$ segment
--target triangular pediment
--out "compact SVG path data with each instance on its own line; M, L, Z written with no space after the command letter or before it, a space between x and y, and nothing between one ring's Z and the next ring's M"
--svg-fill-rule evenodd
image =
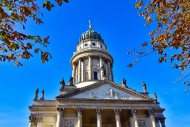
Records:
M82 99L112 99L129 100L151 100L153 99L149 97L135 91L129 88L123 87L112 82L108 81L100 81L100 82L93 84L90 85L82 88L80 88L76 90L71 92L64 95L61 95L56 98L59 98Z

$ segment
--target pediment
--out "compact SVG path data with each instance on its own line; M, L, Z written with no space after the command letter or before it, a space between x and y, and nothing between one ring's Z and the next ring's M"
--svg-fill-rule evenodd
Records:
M149 97L139 93L131 89L127 88L125 88L112 82L108 81L103 81L105 82L100 82L84 87L72 92L65 95L61 95L56 98L60 98L81 99L112 99L129 100L151 100L153 99Z
M100 86L99 87L88 90L79 94L75 95L69 98L81 98L96 99L128 99L137 100L141 100L142 98L130 94L125 91L119 90L119 89L114 87L109 84L104 84Z

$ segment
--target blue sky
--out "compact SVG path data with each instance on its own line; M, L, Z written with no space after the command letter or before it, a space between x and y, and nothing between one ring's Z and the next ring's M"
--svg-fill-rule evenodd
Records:
M144 80L147 84L147 88L152 98L155 91L158 97L158 101L161 103L161 107L166 108L164 114L166 117L166 127L189 127L190 119L189 101L190 93L183 93L186 87L182 84L175 82L178 76L178 71L173 70L170 63L158 64L158 55L151 55L142 59L131 69L127 68L127 64L133 60L133 57L127 56L126 53L135 47L139 47L140 43L151 40L148 36L149 31L154 28L154 26L148 27L143 26L145 22L143 18L138 16L138 11L134 7L134 1L130 1L122 0L118 2L114 0L104 1L100 0L92 1L86 0L76 1L72 0L69 4L65 4L61 7L55 7L52 11L48 12L43 9L44 15L43 19L44 24L39 26L34 23L30 22L26 25L26 33L28 33L45 36L49 35L51 44L49 45L47 50L51 52L53 59L44 64L41 63L39 55L35 55L35 57L27 61L23 60L24 67L16 67L11 63L6 62L4 63L0 63L0 94L1 92L0 101L0 127L26 127L28 124L28 119L29 113L28 106L32 104L36 88L45 89L45 99L55 99L55 96L58 95L59 83L62 77L64 77L67 83L71 74L70 58L75 50L80 35L88 29L88 20L90 19L93 25L93 29L100 33L105 41L109 51L112 55L114 59L114 65L113 69L115 82L119 84L124 76L127 80L128 86L139 91L143 91L141 84ZM16 29L20 30L19 27Z

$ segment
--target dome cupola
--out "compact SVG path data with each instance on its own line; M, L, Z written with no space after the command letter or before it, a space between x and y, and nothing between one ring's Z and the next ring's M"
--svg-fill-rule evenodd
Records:
M91 29L85 32L80 36L79 43L83 41L90 40L95 40L99 41L104 42L104 41L99 33Z

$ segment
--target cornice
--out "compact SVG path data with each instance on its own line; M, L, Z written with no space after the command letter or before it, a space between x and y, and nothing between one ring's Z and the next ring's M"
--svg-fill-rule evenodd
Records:
M116 99L91 99L77 98L57 98L57 101L62 102L72 102L87 103L98 103L96 102L101 103L113 103L111 104L118 102L122 103L123 105L123 103L127 104L125 103L132 104L153 104L154 101L150 100L130 100Z
M57 109L56 110L56 105L54 106L48 106L44 105L42 106L29 106L30 111L56 111Z
M106 56L111 57L106 59L110 59L110 61L113 65L113 59L110 53L109 54L106 50L102 50L94 48L87 48L89 49L84 49L75 53L72 57L70 61L71 65L73 61L77 56L83 55L80 57L87 57L91 55L92 56L96 56L102 53L108 55ZM84 53L90 53L90 55L86 54Z

